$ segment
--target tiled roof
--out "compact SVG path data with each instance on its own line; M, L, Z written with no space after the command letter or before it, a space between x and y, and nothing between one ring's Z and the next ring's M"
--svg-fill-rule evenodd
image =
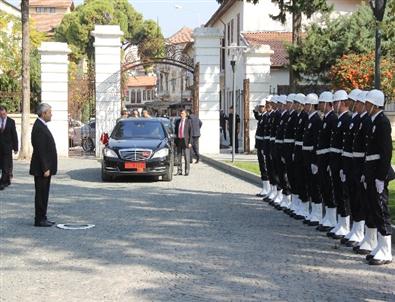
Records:
M73 5L73 1L71 0L30 0L29 2L29 6L32 6L37 7L35 6L44 7L50 7L67 8L71 7Z
M269 45L274 52L271 58L272 63L272 67L282 67L289 64L288 54L286 50L285 43L292 43L292 32L247 32L242 34L249 46Z
M31 17L34 21L35 26L38 31L47 33L50 32L56 27L60 24L64 16L64 14L36 14L32 13L34 14L30 14Z
M191 29L187 27L184 27L167 39L166 40L167 43L172 44L179 44L188 43L193 41L192 34L192 29Z
M154 76L130 76L128 79L127 83L127 87L149 87L156 86L156 84L157 78Z

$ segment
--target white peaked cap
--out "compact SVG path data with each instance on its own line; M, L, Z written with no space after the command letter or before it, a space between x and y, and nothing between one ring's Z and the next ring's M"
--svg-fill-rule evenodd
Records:
M267 101L269 100L267 98L263 98L259 103L258 105L261 106L265 106Z
M333 102L333 93L329 91L324 91L326 92L322 92L319 97L319 102L323 102L328 103Z
M271 99L271 103L272 102L276 104L278 103L278 95L273 95Z
M359 100L358 98L359 94L363 91L359 89L354 89L349 93L348 98L354 100L354 101L358 101Z
M339 90L335 92L333 96L333 101L341 101L348 100L348 95L346 91L344 90Z
M365 99L368 93L368 91L362 91L357 95L356 100L357 101L361 101L359 102L365 103L366 100Z
M305 98L305 104L309 104L316 105L318 104L318 95L314 93L312 93L308 94Z
M288 95L287 98L287 102L293 102L295 100L296 94L292 93Z
M305 104L305 95L301 93L297 93L294 99L294 100L301 104Z
M287 96L285 95L282 95L278 96L278 102L282 104L286 104L287 98Z
M385 98L384 94L381 90L377 90L375 89L370 91L369 91L366 96L365 99L366 102L369 102L379 107L380 107L384 106Z

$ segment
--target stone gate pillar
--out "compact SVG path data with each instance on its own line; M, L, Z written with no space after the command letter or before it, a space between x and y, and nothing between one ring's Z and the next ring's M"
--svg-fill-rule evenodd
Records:
M219 29L213 28L206 28L202 27L194 29L193 36L195 43L195 62L200 64L199 73L199 117L203 124L201 129L200 146L200 152L203 154L219 154L220 150L220 133L219 116L220 68L220 52L222 33Z
M48 127L53 135L56 143L58 155L66 157L68 156L69 143L68 139L68 57L70 50L66 43L52 42L43 42L39 48L39 52L41 56L41 101L44 103L48 103L52 108L52 121L48 123Z
M257 123L255 119L252 111L259 102L270 93L270 79L271 55L274 53L271 49L269 45L263 45L256 48L250 48L244 53L245 61L245 79L250 79L249 92L249 100L250 104L249 106L250 110L249 126L250 150L254 150L255 142L255 135Z
M94 45L95 49L96 94L96 156L101 158L101 150L100 137L102 133L106 132L110 133L115 125L117 120L120 116L121 108L121 38L124 34L120 29L119 25L95 25L95 29L91 34L95 39Z

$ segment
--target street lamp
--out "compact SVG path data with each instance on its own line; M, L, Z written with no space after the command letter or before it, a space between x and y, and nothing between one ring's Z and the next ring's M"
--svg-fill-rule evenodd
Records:
M226 48L229 50L229 54L228 58L230 62L230 64L232 68L232 101L233 112L232 125L232 163L234 162L235 158L235 143L237 138L236 129L236 105L235 98L236 100L235 85L235 79L236 63L240 60L244 46L239 46L234 43L231 44L231 45Z
M381 51L381 38L380 23L383 19L387 0L370 0L369 2L373 11L376 20L375 47L375 87L376 89L380 89L381 83L380 79L381 77L380 69Z

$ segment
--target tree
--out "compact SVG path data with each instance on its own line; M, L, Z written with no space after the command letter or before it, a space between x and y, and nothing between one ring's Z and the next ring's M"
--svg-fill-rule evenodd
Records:
M289 57L294 61L294 68L298 77L306 81L327 83L332 79L327 75L332 66L336 64L338 59L347 54L370 54L375 48L375 21L370 7L364 5L351 15L340 17L332 20L326 16L320 23L313 24L308 27L302 42L297 45L290 45L288 48ZM383 58L389 58L394 55L395 36L392 32L395 25L394 19L391 10L387 10L386 15L382 24L383 28L383 41L382 46ZM392 10L395 0L389 0Z
M367 54L357 54L343 55L341 58L337 59L335 64L331 68L328 77L334 89L345 89L350 90L357 88L367 90L374 88L374 61L375 57L374 52ZM393 60L383 59L381 63L381 67L382 89L387 97L391 98L395 97L395 77L394 73L395 69L395 63Z
M302 16L305 15L308 19L312 17L315 13L327 13L332 10L332 6L328 5L326 0L272 0L272 2L277 4L280 11L277 15L270 15L273 20L279 21L284 25L287 21L287 15L289 12L292 16L292 41L293 45L297 45L301 40L302 24ZM290 75L290 83L293 88L296 84L295 78L294 71L295 70L293 58L290 56L290 69L289 67ZM259 0L246 0L254 4L258 4ZM217 0L217 2L222 3L228 0Z

